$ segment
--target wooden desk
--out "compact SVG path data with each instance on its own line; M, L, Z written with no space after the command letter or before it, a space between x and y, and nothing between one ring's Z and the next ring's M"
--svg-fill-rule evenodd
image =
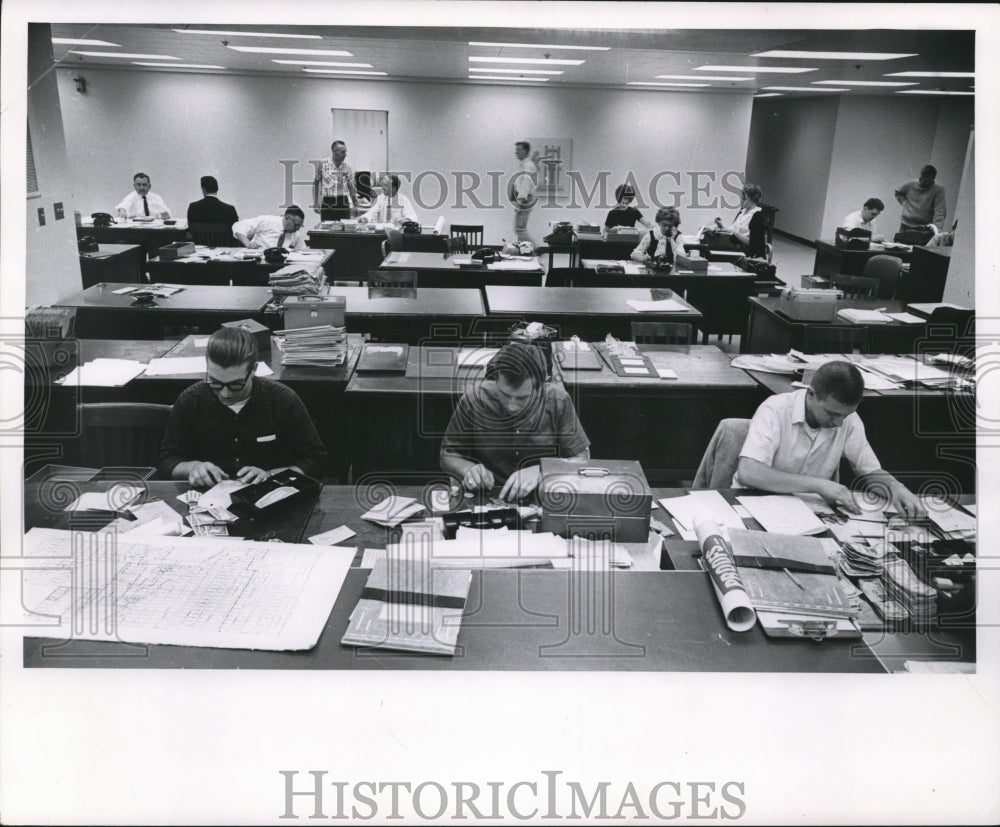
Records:
M419 287L414 290L401 290L348 286L331 286L328 294L346 297L346 322L349 332L365 332L380 340L416 344L425 338L442 335L457 339L470 335L476 320L484 316L485 312L481 293L475 290Z
M846 321L835 319L831 322L809 322L790 319L779 310L780 300L775 297L749 297L749 315L746 334L741 341L741 353L786 353L790 348L803 349L803 332L808 325L850 325ZM912 352L916 341L927 336L927 324L907 324L894 322L863 325L869 329L869 351L875 353L901 353ZM900 312L904 310L903 302L876 298L843 300L838 302L838 309L852 308L869 309L884 308L889 312Z
M101 282L144 283L143 266L146 255L145 249L141 245L129 244L100 244L98 252L79 253L81 271L82 287L86 288Z
M828 276L840 274L862 276L867 262L876 255L890 255L907 262L911 260L911 250L884 249L880 244L872 244L868 251L854 250L848 250L837 247L834 243L817 239L815 243L816 252L813 275Z
M908 303L941 302L947 278L952 247L925 247L917 246L913 247L909 273L904 275L900 287L900 298Z
M637 312L626 304L627 300L650 301L652 297L650 290L635 288L565 288L493 286L484 287L491 328L508 330L515 321L538 321L558 328L560 338L568 339L574 334L585 340L603 340L608 333L620 339L631 340L631 322L640 320L688 322L696 327L703 316L698 310L678 296L673 297L684 306L686 310L674 312Z
M542 266L536 262L537 268L530 271L497 269L492 263L484 270L469 270L461 269L456 258L462 258L461 254L445 257L444 253L428 252L395 252L389 254L378 268L384 270L405 270L416 271L418 286L425 287L472 288L481 289L487 285L541 286L544 273Z
M384 231L341 231L335 232L318 228L307 231L308 245L314 249L336 249L336 255L331 262L330 279L365 279L369 270L377 269L383 258L382 245L387 237Z
M262 260L241 260L231 256L207 259L197 255L177 260L163 260L157 257L146 262L145 267L149 282L174 284L228 286L253 286L266 287L270 274L286 266L285 264L272 264ZM314 261L306 262L307 265L318 264L322 266L329 280L331 276L331 265L335 255L331 249ZM245 252L245 248L232 248L233 255Z
M77 293L59 299L54 305L76 308L76 335L81 338L153 339L163 337L163 326L197 326L202 332L211 333L224 322L253 318L265 324L269 323L263 310L271 298L270 292L264 287L224 287L197 285L187 286L179 292L165 298L158 298L150 305L139 305L127 294L114 294L114 290L131 286L127 284L102 282Z
M136 244L141 245L148 257L156 257L161 247L173 242L188 240L188 231L186 219L178 219L174 225L167 225L158 220L150 223L127 221L106 227L96 227L86 223L77 226L77 238L91 237L100 244Z

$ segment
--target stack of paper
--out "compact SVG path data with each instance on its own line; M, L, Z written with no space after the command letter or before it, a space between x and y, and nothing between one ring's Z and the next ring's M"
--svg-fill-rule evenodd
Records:
M120 359L98 358L75 368L59 381L66 386L78 385L83 386L101 386L105 387L122 386L143 372L145 365L139 361Z
M80 495L64 508L65 511L100 510L107 511L119 511L125 508L142 493L142 489L138 486L126 484L119 484L112 486L107 492L87 492Z
M805 363L791 359L787 356L774 354L770 355L757 355L745 354L735 357L731 362L731 366L735 368L782 375L794 375L805 367Z
M411 498L392 495L387 498L364 514L362 518L387 527L395 527L408 518L425 510L422 504Z
M678 300L671 298L666 299L652 300L635 300L631 299L625 302L636 312L691 312L690 308L686 306Z
M275 331L275 338L278 349L282 352L281 365L337 366L345 363L348 341L345 327L335 327L331 325L320 325L311 327Z
M206 356L195 356L193 357L173 357L153 358L145 368L145 376L151 376L184 375L189 374L204 374L207 369ZM255 376L269 376L274 373L265 362L258 362L255 371Z
M888 596L906 609L915 621L923 623L933 620L937 615L937 590L921 581L903 559L897 557L885 561L885 585Z
M501 271L523 271L528 272L541 271L542 267L534 256L525 258L504 258L489 265L487 269Z
M315 264L306 264L297 263L287 265L270 274L268 284L273 295L319 295L325 282L325 276L322 266Z
M726 527L741 529L745 527L743 521L730 504L716 490L692 491L685 496L659 499L660 505L670 513L683 539L688 540L695 540L695 527L698 522L705 521L714 522Z
M764 496L741 496L737 498L739 502L762 527L766 531L780 534L799 535L808 535L820 533L826 530L826 526L802 500L792 495L768 495Z
M929 518L946 539L974 540L976 536L976 518L954 507L949 503L938 498L926 496L922 498L922 502Z
M874 547L858 542L844 542L837 554L837 565L844 574L854 577L876 577L881 576L884 570L885 546L881 543Z
M853 324L884 324L892 321L883 311L854 308L845 308L837 311L837 317Z
M883 375L896 381L918 382L924 384L949 384L953 379L947 371L923 363L911 357L886 355L866 360L863 364L866 369Z

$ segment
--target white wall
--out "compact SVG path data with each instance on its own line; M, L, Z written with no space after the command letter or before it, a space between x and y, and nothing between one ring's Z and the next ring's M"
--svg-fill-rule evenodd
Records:
M959 221L948 271L943 300L967 307L975 307L976 293L976 272L975 183L975 142L974 133L969 135L965 166L963 171L961 187L958 193L955 216ZM995 283L997 266L993 257L988 255L980 258L983 280L985 284Z
M188 202L199 197L198 178L209 173L220 179L220 197L236 205L241 217L279 211L288 197L281 160L299 160L293 179L310 183L314 169L306 162L327 156L331 139L331 108L369 108L389 111L390 166L396 171L441 173L447 177L450 198L443 207L419 209L426 224L440 214L458 223L484 223L488 244L511 237L512 212L504 198L506 176L514 170L513 142L528 136L573 139L573 167L581 173L589 190L602 172L608 173L608 199L630 169L645 192L652 178L666 169L681 172L681 187L671 178L659 179L658 199L671 205L677 189L685 229L692 229L735 206L737 200L723 189L722 176L728 171L742 172L750 126L751 100L749 95L566 89L170 73L86 69L87 94L75 92L69 71L59 69L58 74L73 183L85 213L111 208L130 189L133 172L146 171L175 214L183 215ZM610 204L590 207L535 209L531 229L536 238L546 233L548 219L603 219ZM454 172L476 173L484 182L473 192L486 207L478 208L466 198L456 206ZM692 193L691 172L705 172L716 177L706 196ZM441 186L428 174L419 190L426 203L438 200ZM303 206L311 202L311 189L306 183L292 187L291 199ZM489 172L504 173L499 184L491 186ZM643 210L651 220L655 205Z

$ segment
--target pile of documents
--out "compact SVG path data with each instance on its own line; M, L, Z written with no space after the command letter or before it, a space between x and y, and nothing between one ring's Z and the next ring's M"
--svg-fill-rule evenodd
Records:
M921 500L930 521L934 524L945 540L962 540L973 541L976 536L976 517L956 508L949 503L941 499L933 497L923 497Z
M884 581L888 597L901 605L917 623L926 623L935 619L937 615L937 590L921 581L903 559L898 557L886 560Z
M235 521L237 517L223 507L204 507L192 504L186 521L191 527L195 536L228 536L228 524Z
M325 274L321 265L316 264L294 263L289 264L270 274L268 284L273 296L304 295L320 295L321 289L325 284Z
M951 375L948 371L929 365L909 356L896 356L886 355L865 360L864 367L868 370L882 375L894 381L916 383L933 386L940 386L949 385L953 380Z
M863 578L882 576L884 570L885 551L883 543L873 547L861 542L844 542L837 554L836 562L839 570L849 576Z
M294 365L339 366L345 362L348 348L348 339L345 327L335 327L331 325L320 325L311 327L275 331L276 344L281 353L281 364L288 366Z
M874 310L854 308L845 308L837 311L837 318L844 320L853 324L885 324L889 323L893 320L885 314L883 310Z
M146 366L142 363L135 360L102 358L97 358L75 368L59 381L62 385L71 386L95 386L110 387L123 386L144 371Z
M387 527L395 527L411 516L415 515L425 510L424 506L413 498L391 495L362 515L362 518Z

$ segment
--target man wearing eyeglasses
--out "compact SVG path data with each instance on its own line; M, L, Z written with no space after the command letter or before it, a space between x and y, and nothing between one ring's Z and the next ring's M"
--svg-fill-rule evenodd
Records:
M174 404L160 452L158 474L161 478L185 480L194 487L209 487L223 480L234 479L246 484L256 483L279 471L289 468L318 479L322 476L327 454L304 404L293 391L281 383L254 376L257 359L256 345L251 334L244 328L222 327L208 339L206 355L206 378L183 391Z
M307 234L303 227L305 216L301 208L293 204L285 210L284 216L262 215L254 218L238 221L232 225L232 234L245 247L257 249L266 249L276 247L282 247L289 250L307 250Z

